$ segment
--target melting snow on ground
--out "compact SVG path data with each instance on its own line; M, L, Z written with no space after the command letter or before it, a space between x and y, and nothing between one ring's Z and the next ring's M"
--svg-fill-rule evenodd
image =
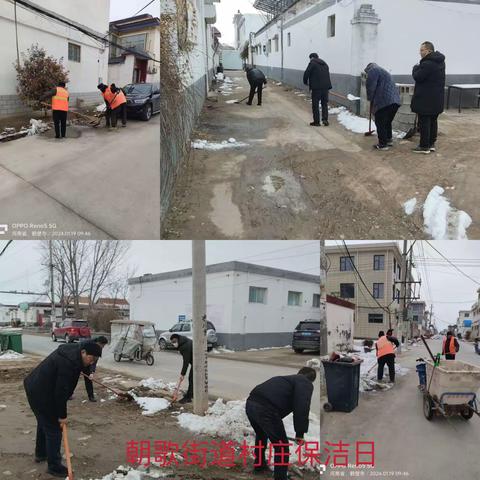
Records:
M425 230L433 239L440 240L454 240L467 239L466 231L472 222L471 218L466 212L458 210L451 206L450 202L443 196L444 190L441 186L435 186L429 193L423 207L424 223Z
M357 101L362 99L359 97L357 97L349 93L347 96L348 100L353 101Z
M106 109L106 104L104 103L102 104L101 104L96 107L96 111L99 112L104 112Z
M225 77L223 73L217 73L216 75L216 79L222 81L226 78Z
M271 350L278 349L291 348L291 345L285 345L287 346L277 347L267 347L253 348L246 350L249 351L256 351Z
M136 395L132 394L135 401L144 411L141 413L144 415L152 415L167 408L171 404L168 400L164 398L144 397L137 397Z
M26 130L28 130L28 136L36 135L40 133L44 132L50 128L46 123L41 120L34 119L30 119L30 127Z
M245 412L245 400L230 401L226 403L220 398L209 408L206 415L202 417L189 413L183 413L178 416L178 421L181 427L196 433L222 437L228 440L236 441L242 443L245 439L248 444L254 446L254 433ZM305 434L305 441L319 441L320 435L320 421L318 416L310 412L309 432ZM284 419L287 436L291 437L295 437L295 432L293 424L293 414L291 414ZM291 452L292 463L296 463L298 457L295 451L296 446L290 448Z
M176 383L174 382L168 382L168 383L160 379L154 379L153 377L149 377L151 378L144 379L139 382L139 385L143 387L148 388L152 390L162 389L167 390L175 389L176 387Z
M228 349L224 347L219 347L212 349L210 353L216 354L229 353L235 353L235 351L233 350Z
M202 150L221 150L227 148L236 148L245 147L249 145L242 142L238 142L233 138L229 139L221 142L222 143L214 142L210 142L207 140L194 140L192 143L192 148Z
M230 104L233 104L239 101L238 99L234 99L232 100L228 100L224 103Z
M413 198L407 201L403 204L405 213L408 215L411 215L414 211L417 203L417 199L415 198Z
M23 354L18 353L12 350L6 350L5 352L1 353L0 354L0 361L3 360L17 360L25 358Z
M163 478L171 478L171 472L166 472L161 470L161 467L157 468L152 466L148 469L148 473L143 468L136 469L129 467L119 466L115 471L102 477L103 478L95 480L143 480Z

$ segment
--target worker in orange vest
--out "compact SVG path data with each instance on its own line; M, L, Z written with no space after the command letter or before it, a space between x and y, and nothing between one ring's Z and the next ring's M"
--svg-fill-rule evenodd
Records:
M448 331L446 336L443 340L442 351L442 355L445 355L445 359L450 360L455 360L456 352L460 351L459 350L459 344L457 340L451 331Z
M378 339L376 343L376 352L378 365L377 378L379 382L383 379L384 367L387 363L389 370L390 383L394 383L395 379L395 347L399 347L399 343L398 339L392 336L385 335L384 331L380 331L378 335Z
M57 139L66 137L66 128L67 116L69 108L69 93L64 82L58 82L58 86L47 92L44 98L51 98L51 103L52 113L55 129L55 134Z
M123 90L115 86L115 84L111 84L110 89L114 96L110 103L111 108L112 112L112 127L115 128L117 127L117 121L120 116L122 120L122 127L126 127L127 121L127 100Z
M101 83L96 87L100 90L101 94L104 99L106 107L105 113L106 123L106 127L110 129L111 127L111 122L112 112L110 104L112 101L114 97L114 95L111 90L109 86L102 83Z

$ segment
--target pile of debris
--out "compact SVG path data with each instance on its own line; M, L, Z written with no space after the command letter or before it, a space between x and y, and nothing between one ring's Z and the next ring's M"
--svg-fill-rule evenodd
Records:
M6 142L14 140L28 136L39 134L49 130L52 126L52 123L47 123L40 120L35 119L31 119L29 128L22 126L19 131L12 127L6 127L0 135L0 142Z

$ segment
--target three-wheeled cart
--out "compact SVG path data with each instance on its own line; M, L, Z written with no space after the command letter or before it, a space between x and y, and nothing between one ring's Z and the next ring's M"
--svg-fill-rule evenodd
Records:
M444 416L461 415L464 419L468 420L472 417L474 413L480 416L477 403L477 394L480 387L480 367L458 360L442 360L437 366L433 361L425 360L426 368L426 382L423 391L423 408L425 417L429 420L433 419L434 414L440 414Z
M154 364L153 352L156 344L157 338L153 322L148 322L125 320L115 320L111 322L111 329L112 345L114 345L114 357L115 361L120 362L124 357L130 361L145 361L150 366Z

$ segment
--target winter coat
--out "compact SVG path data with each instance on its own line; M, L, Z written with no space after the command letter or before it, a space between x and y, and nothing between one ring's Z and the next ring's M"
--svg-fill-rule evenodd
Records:
M445 56L439 52L432 52L423 58L418 65L414 65L412 75L415 81L415 89L411 104L411 110L416 113L422 115L437 115L443 112L444 108L446 75Z
M52 419L67 418L67 401L72 395L76 387L81 372L88 374L88 367L84 367L81 355L81 348L79 344L66 344L60 346L43 360L24 380L24 387L30 404L34 410Z
M330 77L329 68L326 62L320 59L312 58L307 68L304 73L303 82L305 85L309 85L310 90L328 90L332 88L331 80Z
M247 71L247 79L250 85L251 86L255 86L261 84L266 84L267 82L266 78L263 72L256 68L254 68Z
M377 111L394 104L401 106L400 95L398 89L389 72L382 68L376 64L372 63L364 70L367 74L366 86L367 98L371 103L372 109L372 113L376 113Z
M181 354L183 358L183 363L181 373L182 376L185 376L188 368L188 364L192 364L193 369L193 342L188 338L184 336L179 335L178 342L178 349Z
M250 393L249 399L274 410L283 418L293 412L294 427L297 438L303 438L304 433L308 431L309 423L309 415L311 399L313 391L313 383L306 376L297 374L296 375L282 376L274 377L255 387Z

